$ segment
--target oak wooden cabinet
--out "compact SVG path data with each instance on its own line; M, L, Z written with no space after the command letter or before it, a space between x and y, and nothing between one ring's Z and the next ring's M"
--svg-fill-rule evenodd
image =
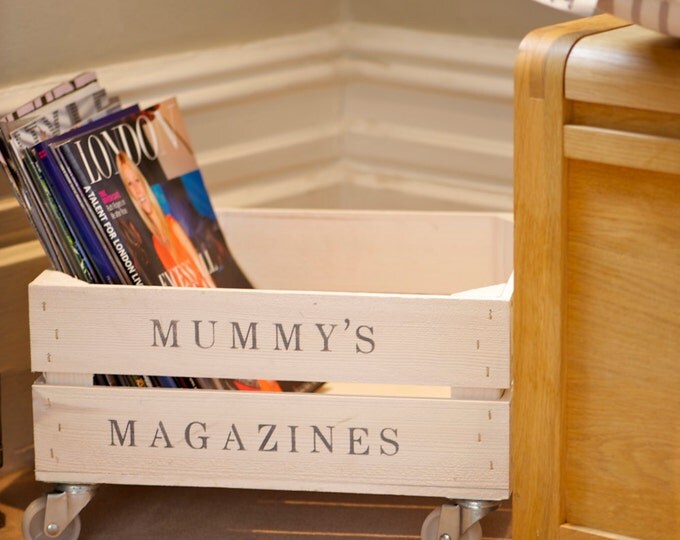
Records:
M513 404L513 538L585 539L630 537L660 540L680 537L680 41L601 15L535 31L522 42L516 66L515 119L515 258L516 280L513 332L515 394Z

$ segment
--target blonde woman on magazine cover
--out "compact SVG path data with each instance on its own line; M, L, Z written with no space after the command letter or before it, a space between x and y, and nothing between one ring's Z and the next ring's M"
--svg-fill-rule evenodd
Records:
M158 202L145 177L127 154L121 152L116 155L116 164L123 183L137 211L151 233L155 251L163 266L169 274L173 275L173 270L182 265L185 271L176 273L177 280L181 286L206 287L215 287L215 283L205 267L189 237L178 222L169 214L164 214Z
M170 214L164 214L160 205L145 177L126 153L122 152L116 155L116 163L123 183L140 216L151 233L155 250L164 268L169 272L181 263L190 269L181 273L179 285L198 287L216 287L214 282L190 239L181 226ZM224 379L223 383L227 389L281 392L281 387L276 380L261 380ZM195 275L194 279L188 278Z

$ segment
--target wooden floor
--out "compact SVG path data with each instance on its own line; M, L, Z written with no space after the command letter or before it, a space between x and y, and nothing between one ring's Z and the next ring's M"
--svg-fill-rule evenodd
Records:
M176 488L104 485L98 487L95 497L81 513L81 540L154 539L304 540L314 539L323 540L342 539L419 540L422 522L441 500L425 498L245 490L206 488ZM23 509L47 487L34 482L30 471L20 471L0 480L0 512L5 513L6 523L0 534L2 540L21 540L20 523ZM484 538L490 540L509 539L511 514L508 502L482 520Z

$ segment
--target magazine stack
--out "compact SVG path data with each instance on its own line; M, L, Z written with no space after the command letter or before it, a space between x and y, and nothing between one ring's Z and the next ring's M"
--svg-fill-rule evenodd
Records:
M0 157L15 194L24 209L54 269L90 283L194 287L225 287L250 288L250 284L231 255L213 210L176 98L169 98L148 107L122 106L120 98L107 94L94 73L87 72L61 84L0 118ZM286 390L310 390L315 386L261 380L255 381L95 374L95 384L110 385L279 391Z

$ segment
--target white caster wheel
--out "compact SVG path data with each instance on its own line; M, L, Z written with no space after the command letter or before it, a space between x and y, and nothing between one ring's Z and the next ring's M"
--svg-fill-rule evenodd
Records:
M421 540L449 540L449 539L438 537L438 532L441 515L441 507L437 507L430 513L424 521L421 530ZM475 522L462 536L459 536L459 540L482 540L482 529L479 522ZM456 540L452 536L450 540Z
M22 529L24 540L49 540L53 539L60 540L77 540L80 534L81 528L80 516L76 516L61 534L56 530L52 536L48 536L44 531L44 524L46 511L47 497L46 495L35 500L29 504L24 513L22 523Z

